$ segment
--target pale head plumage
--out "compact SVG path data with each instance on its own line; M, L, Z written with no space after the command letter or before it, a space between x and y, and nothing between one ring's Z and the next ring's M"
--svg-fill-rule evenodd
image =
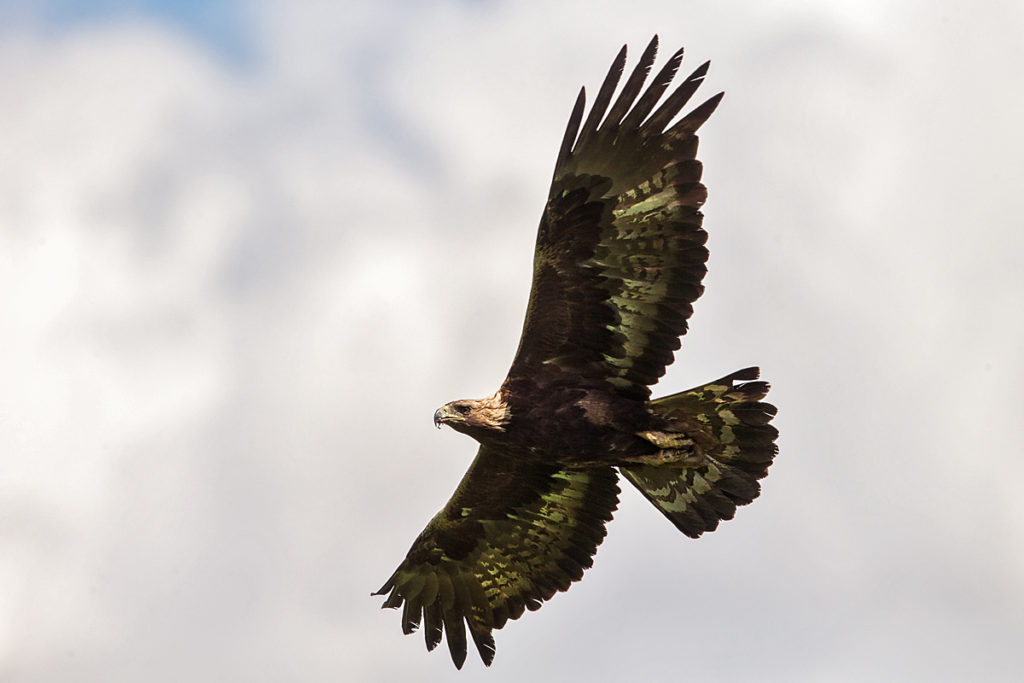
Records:
M441 424L446 424L458 431L469 433L473 431L482 429L503 431L506 423L510 420L510 411L500 389L490 396L480 399L464 399L451 402L446 404L437 410L434 415L434 424L440 428Z

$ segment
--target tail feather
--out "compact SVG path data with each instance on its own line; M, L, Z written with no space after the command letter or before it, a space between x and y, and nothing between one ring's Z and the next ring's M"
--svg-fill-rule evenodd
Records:
M751 367L733 373L721 379L693 389L652 401L651 408L665 420L668 430L686 435L694 442L695 457L682 462L621 467L620 472L648 498L684 534L695 538L716 528L720 520L733 518L737 506L748 504L760 494L760 483L778 450L775 441L779 432L769 423L777 412L774 406L763 401L769 389L768 382L758 381L759 369Z

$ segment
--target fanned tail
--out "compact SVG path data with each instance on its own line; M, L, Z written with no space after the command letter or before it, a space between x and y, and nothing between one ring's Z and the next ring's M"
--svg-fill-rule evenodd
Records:
M662 464L620 467L621 473L633 484L684 534L695 538L716 528L720 520L733 518L737 506L748 504L760 494L759 480L765 476L778 449L775 442L779 432L769 423L777 412L774 406L762 401L770 388L767 382L757 381L759 369L753 367L740 370L718 380L696 388L652 401L651 408L666 421L671 433L682 435L692 442L693 456L680 461Z

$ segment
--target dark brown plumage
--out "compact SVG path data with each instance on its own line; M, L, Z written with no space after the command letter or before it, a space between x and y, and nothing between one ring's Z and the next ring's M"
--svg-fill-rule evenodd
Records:
M617 470L687 536L697 537L754 499L775 453L774 407L762 401L769 387L752 367L692 390L651 401L649 386L665 373L701 292L707 253L700 209L705 199L695 133L719 104L721 93L675 120L706 74L708 63L701 65L658 106L682 60L679 49L642 92L658 48L654 38L613 103L612 96L625 67L626 48L618 54L584 121L585 94L580 92L558 154L553 181L538 229L532 288L520 345L505 382L491 398L449 402L434 414L437 425L445 424L480 441L479 453L450 500L417 538L404 561L376 594L387 595L384 607L403 607L402 628L406 634L422 627L430 650L445 636L455 665L461 668L467 653L466 627L484 663L490 665L495 651L492 632L570 586L590 565L618 502Z

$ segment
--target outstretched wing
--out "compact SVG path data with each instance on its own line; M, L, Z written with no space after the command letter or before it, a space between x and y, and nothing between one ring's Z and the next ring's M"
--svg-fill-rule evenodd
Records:
M384 607L404 607L402 631L409 635L423 623L428 651L437 646L444 631L454 664L461 669L467 653L466 625L484 663L489 666L496 651L491 631L522 615L525 609L535 610L555 594L581 578L606 533L605 526L617 505L618 488L614 469L565 470L528 464L483 446L447 505L434 517L413 544L404 561L375 595L388 594Z
M638 97L657 53L655 36L609 110L609 102L625 66L626 48L622 49L609 72L581 129L585 95L582 90L569 122L557 160L552 186L539 228L535 253L533 283L520 345L509 374L509 381L523 380L546 386L568 383L596 387L610 387L628 397L647 400L650 386L663 374L686 330L693 302L700 296L707 257L700 208L707 194L700 181L702 166L695 158L698 142L695 132L714 110L723 94L712 97L676 123L672 122L703 79L709 64L701 65L655 109L682 61L682 49L675 53L643 94Z

